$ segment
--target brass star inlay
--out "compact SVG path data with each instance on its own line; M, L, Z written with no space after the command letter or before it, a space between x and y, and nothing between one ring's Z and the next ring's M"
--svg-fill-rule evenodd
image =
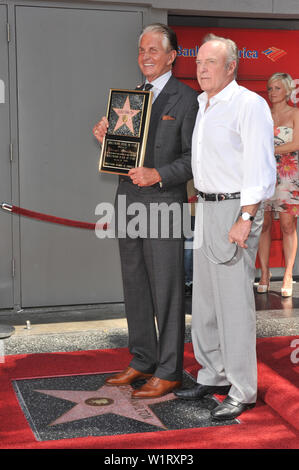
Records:
M162 397L157 398L140 400L131 399L132 387L128 385L127 386L113 387L105 385L94 391L55 390L35 390L36 392L70 401L77 404L73 408L65 413L48 425L51 426L100 415L111 413L166 429L164 425L149 407L149 405L175 399L177 398L172 392Z

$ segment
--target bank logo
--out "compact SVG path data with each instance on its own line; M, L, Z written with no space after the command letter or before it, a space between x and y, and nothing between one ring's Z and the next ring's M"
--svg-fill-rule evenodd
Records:
M279 60L282 57L288 53L283 50L272 46L263 51L261 52L268 58L272 61L275 62Z

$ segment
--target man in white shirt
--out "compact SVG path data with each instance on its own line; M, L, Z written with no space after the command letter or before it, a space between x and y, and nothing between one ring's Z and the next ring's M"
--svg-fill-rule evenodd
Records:
M197 58L197 78L203 93L198 97L199 109L192 139L192 166L195 187L199 190L199 196L195 232L192 325L192 337L195 356L201 366L195 387L175 392L178 397L184 399L199 399L208 394L216 393L229 396L211 412L212 419L221 420L234 418L255 405L257 392L256 339L255 306L253 287L256 253L263 220L263 213L259 203L273 195L276 181L276 167L274 155L272 117L266 101L258 95L238 85L235 80L238 61L237 45L231 40L210 35L199 50Z

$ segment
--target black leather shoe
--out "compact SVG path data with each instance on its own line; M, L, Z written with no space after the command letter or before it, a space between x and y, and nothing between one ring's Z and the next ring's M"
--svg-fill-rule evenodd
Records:
M193 400L202 398L207 395L216 393L222 395L226 395L228 392L231 386L213 386L198 384L195 385L195 386L189 389L183 389L174 391L174 393L178 398L188 400Z
M211 415L213 419L218 420L228 420L233 419L237 417L245 411L254 407L256 403L241 403L234 399L228 396L224 400L224 401L213 410L211 411Z

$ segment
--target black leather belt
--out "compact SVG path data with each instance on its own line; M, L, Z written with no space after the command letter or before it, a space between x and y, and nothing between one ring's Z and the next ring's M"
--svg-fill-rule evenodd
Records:
M213 193L204 193L199 191L198 195L199 194L205 201L221 201L231 199L240 199L240 192L230 193L217 193L219 194Z

